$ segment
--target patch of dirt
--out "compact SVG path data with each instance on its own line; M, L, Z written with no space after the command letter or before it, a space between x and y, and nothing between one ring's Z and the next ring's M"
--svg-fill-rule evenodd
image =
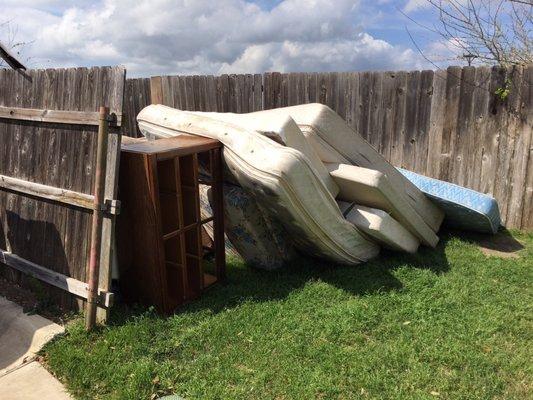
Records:
M504 231L492 236L485 236L477 241L481 251L487 256L492 256L504 258L520 258L519 252L525 247L507 232Z
M0 295L11 301L20 305L25 313L34 314L38 314L59 324L64 325L74 317L74 313L66 311L44 304L35 293L17 284L11 282L0 276Z

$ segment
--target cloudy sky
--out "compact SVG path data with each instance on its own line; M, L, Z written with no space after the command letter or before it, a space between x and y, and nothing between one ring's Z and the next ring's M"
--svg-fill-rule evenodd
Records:
M99 1L77 0L0 0L0 22L10 21L0 29L0 40L32 42L22 49L21 59L34 68L125 64L129 76L149 76L155 74L194 74L251 73L270 71L292 72L299 71L329 71L386 70L433 68L420 55L406 32L406 25L424 51L431 53L435 45L423 30L408 20L399 10L424 23L432 18L423 0L140 0L107 0Z

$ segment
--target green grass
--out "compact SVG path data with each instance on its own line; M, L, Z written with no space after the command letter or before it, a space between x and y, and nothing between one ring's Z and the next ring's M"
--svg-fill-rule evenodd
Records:
M533 322L533 234L514 233L515 237L525 245L518 260L484 256L471 238L445 234L436 250L424 248L414 256L384 253L375 261L356 267L336 267L308 261L280 272L263 272L247 268L237 262L230 262L227 284L209 291L201 300L185 307L172 317L163 318L147 310L116 310L111 326L90 334L84 332L81 320L71 325L66 334L46 347L45 358L50 368L76 397L84 399L147 399L173 393L193 399L532 399Z

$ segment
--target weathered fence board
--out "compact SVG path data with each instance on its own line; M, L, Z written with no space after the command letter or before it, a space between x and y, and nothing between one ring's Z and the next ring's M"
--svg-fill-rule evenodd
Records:
M87 200L93 198L95 150L97 126L92 125L95 112L103 105L108 106L115 115L122 115L125 77L125 71L122 67L107 68L85 68L34 70L21 74L13 70L0 69L0 107L42 110L55 110L47 114L63 118L62 121L13 119L8 116L0 117L0 174L8 178L5 185L16 183L19 187L4 187L0 192L0 248L26 261L26 265L34 264L85 283L90 238L91 213ZM114 215L104 218L101 260L100 289L109 290L111 268ZM108 175L106 181L106 199L116 199L116 169L120 144L119 130L115 127L110 134L108 160ZM73 297L51 287L46 287L48 296L68 307L77 304ZM8 274L11 279L24 283L27 279L12 269ZM68 119L80 116L91 116L83 125ZM79 193L84 205L73 202L74 192ZM56 201L55 195L64 197L63 201ZM28 186L16 180L31 182ZM46 197L39 192L45 190ZM70 114L63 111L77 111Z
M156 93L152 93L152 101L188 110L228 112L247 112L315 102L326 104L342 116L353 129L364 137L389 160L394 164L422 174L466 186L493 195L498 201L505 225L512 228L533 229L533 175L532 140L533 123L532 66L525 68L504 69L496 67L451 67L443 71L321 73L266 73L262 75L231 75L196 77L172 76L154 77ZM143 101L127 105L129 121L149 102L150 81L146 78L141 89ZM499 98L494 92L507 84L512 89L506 99ZM129 133L133 136L139 135L136 128Z
M137 78L135 79L127 79L125 84L124 95L124 112L122 128L122 134L133 137L137 137L141 136L137 126L136 117L139 111L151 103L150 78Z
M523 123L524 135L528 134L527 130L529 129L529 148L525 147L524 151L528 153L528 163L525 169L526 176L523 191L523 203L522 207L523 211L522 215L521 226L527 228L533 228L533 130L531 127L533 123L533 66L529 66L526 71L525 88L522 93L523 105Z

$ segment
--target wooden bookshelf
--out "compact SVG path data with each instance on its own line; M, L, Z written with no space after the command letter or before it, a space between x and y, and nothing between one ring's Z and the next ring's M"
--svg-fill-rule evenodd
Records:
M206 288L225 277L225 263L222 188L222 145L218 141L203 137L185 135L176 137L150 141L145 139L125 139L122 145L119 186L119 197L121 201L121 209L117 229L117 243L120 271L120 286L125 300L153 305L161 312L170 313L179 305L199 297ZM213 217L202 219L200 211L199 176L200 164L204 173L202 183L211 186ZM207 236L203 224L213 222L213 239ZM208 264L205 257L211 253L214 262ZM206 271L206 264L212 265L212 271Z

